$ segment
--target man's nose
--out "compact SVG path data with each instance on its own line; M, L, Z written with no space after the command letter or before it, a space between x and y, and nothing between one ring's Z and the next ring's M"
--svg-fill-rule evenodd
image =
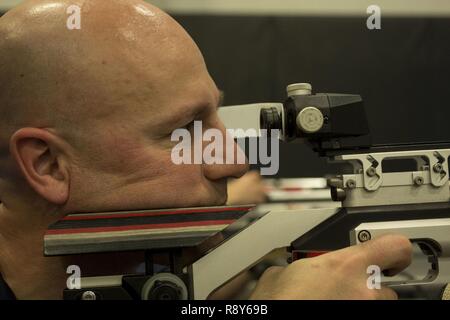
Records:
M232 162L228 159L226 157L227 152L223 152L223 164L204 164L204 174L208 179L213 180L217 180L230 177L238 178L245 174L249 170L249 166L247 158L242 150L236 142L233 142L233 147L234 161ZM228 156L230 153L228 151Z

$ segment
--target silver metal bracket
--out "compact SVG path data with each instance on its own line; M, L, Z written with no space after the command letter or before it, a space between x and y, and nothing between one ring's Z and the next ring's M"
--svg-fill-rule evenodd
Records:
M369 206L383 204L388 205L439 202L445 202L450 200L449 187L449 168L448 159L450 155L450 149L438 149L434 150L422 150L366 153L335 156L331 161L347 162L353 166L353 173L342 175L330 180L329 186L338 189L336 201L342 201L343 207ZM413 159L416 164L416 171L383 172L383 161L394 159Z

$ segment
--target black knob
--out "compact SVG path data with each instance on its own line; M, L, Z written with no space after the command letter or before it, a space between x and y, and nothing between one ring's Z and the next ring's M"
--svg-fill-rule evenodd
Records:
M180 287L173 283L168 281L156 281L154 285L149 294L149 299L152 300L180 300L182 291Z

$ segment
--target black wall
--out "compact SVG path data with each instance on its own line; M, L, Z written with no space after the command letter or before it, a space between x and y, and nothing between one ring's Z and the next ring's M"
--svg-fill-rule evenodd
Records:
M382 18L382 29L373 31L366 28L366 18L353 18L259 17L201 16L175 16L177 20L186 28L202 50L211 74L220 88L225 90L225 104L237 104L268 101L281 102L285 97L285 86L294 82L311 82L316 92L357 93L363 95L375 144L441 140L450 140L450 128L448 121L450 114L450 19L440 18ZM326 164L325 160L320 159L305 146L297 144L281 145L281 160L280 175L316 176L332 171Z

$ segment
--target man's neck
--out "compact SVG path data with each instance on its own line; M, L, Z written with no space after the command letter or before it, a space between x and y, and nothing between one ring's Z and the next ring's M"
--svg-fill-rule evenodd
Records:
M47 258L43 256L43 239L46 228L46 223L44 218L18 212L13 212L7 209L4 205L0 204L0 271L4 279L18 299L60 299L65 283L66 276L64 267L65 263L62 257ZM22 217L29 217L28 221Z

